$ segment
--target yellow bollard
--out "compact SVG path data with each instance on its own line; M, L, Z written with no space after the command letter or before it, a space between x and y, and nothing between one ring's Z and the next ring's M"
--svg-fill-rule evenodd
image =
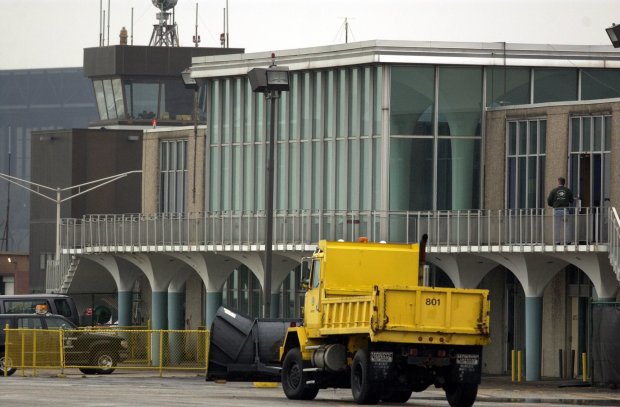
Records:
M584 351L582 354L582 380L583 382L587 382L587 355Z
M514 382L515 382L516 378L516 364L515 366L516 358L516 350L512 349L514 350L511 350L511 381Z
M517 353L518 361L518 368L517 370L518 382L521 382L522 380L522 351L518 351Z

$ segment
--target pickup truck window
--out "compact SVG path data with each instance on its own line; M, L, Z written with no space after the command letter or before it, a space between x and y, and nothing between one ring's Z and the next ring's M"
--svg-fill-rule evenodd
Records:
M43 328L42 327L41 319L38 317L27 317L25 318L18 318L17 324L18 328L39 329Z
M56 313L63 316L67 317L71 317L71 308L68 303L66 299L55 299L54 301L56 308Z
M4 312L8 314L35 313L37 305L42 304L47 305L47 309L51 309L48 301L44 300L4 300Z
M69 322L61 318L53 317L47 317L46 320L47 325L48 329L58 329L62 328L67 329L72 329L73 327Z
M313 260L312 275L311 288L318 288L320 284L320 272L321 264L319 260L315 260L314 262Z

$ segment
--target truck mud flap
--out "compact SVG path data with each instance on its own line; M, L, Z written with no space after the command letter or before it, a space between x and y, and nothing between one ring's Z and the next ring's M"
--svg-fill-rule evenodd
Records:
M298 325L302 321L298 319L264 319L252 318L221 306L217 312L210 333L209 362L206 380L249 381L260 381L271 382L280 381L280 372L279 349L283 342L287 330L293 321Z
M482 349L479 347L470 347L463 349L459 349L454 355L454 362L452 368L452 381L458 383L464 383L479 384L481 379Z

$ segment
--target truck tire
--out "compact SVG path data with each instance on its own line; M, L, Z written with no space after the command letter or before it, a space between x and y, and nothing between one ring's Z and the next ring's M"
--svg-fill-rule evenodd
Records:
M4 376L4 372L5 364L6 362L8 366L12 366L12 362L10 358L6 358L5 354L4 352L0 352L0 376ZM10 368L7 368L7 376L10 376L15 373L17 369L12 367L8 367Z
M104 349L99 349L95 354L93 358L93 366L99 366L95 370L97 374L111 374L115 370L114 368L117 364L118 358L114 352L111 352Z
M287 398L295 400L313 400L317 395L319 390L317 386L307 384L308 376L303 370L303 362L301 353L299 348L292 348L286 354L282 365L281 380L283 390Z
M457 384L448 384L444 387L446 398L449 403L451 407L471 407L474 403L476 399L478 387L478 384L464 383Z
M359 349L356 353L353 359L351 370L351 387L353 398L357 404L377 404L380 399L380 395L377 388L370 383L369 361L367 351L363 349Z

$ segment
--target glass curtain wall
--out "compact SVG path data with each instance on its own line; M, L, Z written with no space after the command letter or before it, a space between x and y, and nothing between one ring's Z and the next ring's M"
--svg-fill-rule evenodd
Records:
M506 189L506 195L507 209L545 208L545 194L544 190L546 147L546 119L541 119L528 120L507 121L506 159L506 172L507 176Z
M383 68L379 66L361 66L328 70L290 72L290 91L282 93L276 104L275 205L276 211L368 211L378 208L380 200L380 147L382 82ZM258 212L265 209L265 177L270 110L270 103L266 102L263 94L253 93L246 77L211 79L208 84L210 121L207 157L208 162L206 211Z
M389 209L393 211L474 209L480 206L480 162L483 97L483 71L481 67L392 66L391 71L390 126L390 138Z
M222 305L251 317L259 317L262 305L262 290L260 283L256 277L247 267L243 265L234 270L224 284L222 291Z

